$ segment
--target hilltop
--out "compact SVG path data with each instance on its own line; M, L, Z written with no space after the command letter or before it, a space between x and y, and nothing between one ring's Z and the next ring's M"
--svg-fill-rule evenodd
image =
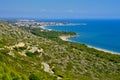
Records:
M44 31L40 29L36 28L29 28L13 26L9 25L6 23L1 22L0 25L0 79L3 80L119 80L120 78L120 55L107 53L106 52L95 50L97 49L90 48L83 44L80 44L67 41L62 41L59 37L59 36L64 34L66 35L70 34L74 34L76 33L67 32L69 33L64 32L52 31Z

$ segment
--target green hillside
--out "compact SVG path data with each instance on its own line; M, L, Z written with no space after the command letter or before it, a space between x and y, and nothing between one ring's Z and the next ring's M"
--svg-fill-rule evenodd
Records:
M89 48L85 45L71 42L63 41L57 37L58 34L58 36L63 34L64 32L63 33L59 32L49 31L42 31L34 29L27 29L14 26L11 26L6 23L1 22L0 25L0 80L120 80L120 55L107 53L91 48ZM74 33L64 33L66 34L76 34Z

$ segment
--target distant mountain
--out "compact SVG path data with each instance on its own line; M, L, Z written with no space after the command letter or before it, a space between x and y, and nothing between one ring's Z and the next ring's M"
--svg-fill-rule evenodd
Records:
M41 32L41 30L36 30L38 31L31 29L27 29L19 27L8 25L8 24L4 22L0 22L0 79L3 80L120 80L120 55L107 53L91 48L88 48L86 45L65 41L60 40L58 36L57 38L55 34L52 35L50 31ZM46 36L50 35L57 39L51 39L51 37L48 38L44 36L46 35ZM57 32L60 33L61 35L61 32Z

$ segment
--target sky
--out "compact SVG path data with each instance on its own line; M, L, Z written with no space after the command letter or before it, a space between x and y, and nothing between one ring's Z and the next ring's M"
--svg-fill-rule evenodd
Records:
M26 17L31 18L48 18L57 19L70 18L74 19L89 18L120 18L120 0L0 0L0 18L22 18Z

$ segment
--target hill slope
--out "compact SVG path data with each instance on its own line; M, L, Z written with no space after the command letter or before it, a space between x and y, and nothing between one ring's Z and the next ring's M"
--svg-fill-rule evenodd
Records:
M19 27L9 26L10 25L4 23L0 23L0 79L5 80L60 80L58 79L65 80L119 80L120 78L120 55L113 54L107 53L90 48L82 44L75 43L62 41L61 42L46 38L39 35L35 35L24 29L18 28ZM45 33L48 34L48 32Z

